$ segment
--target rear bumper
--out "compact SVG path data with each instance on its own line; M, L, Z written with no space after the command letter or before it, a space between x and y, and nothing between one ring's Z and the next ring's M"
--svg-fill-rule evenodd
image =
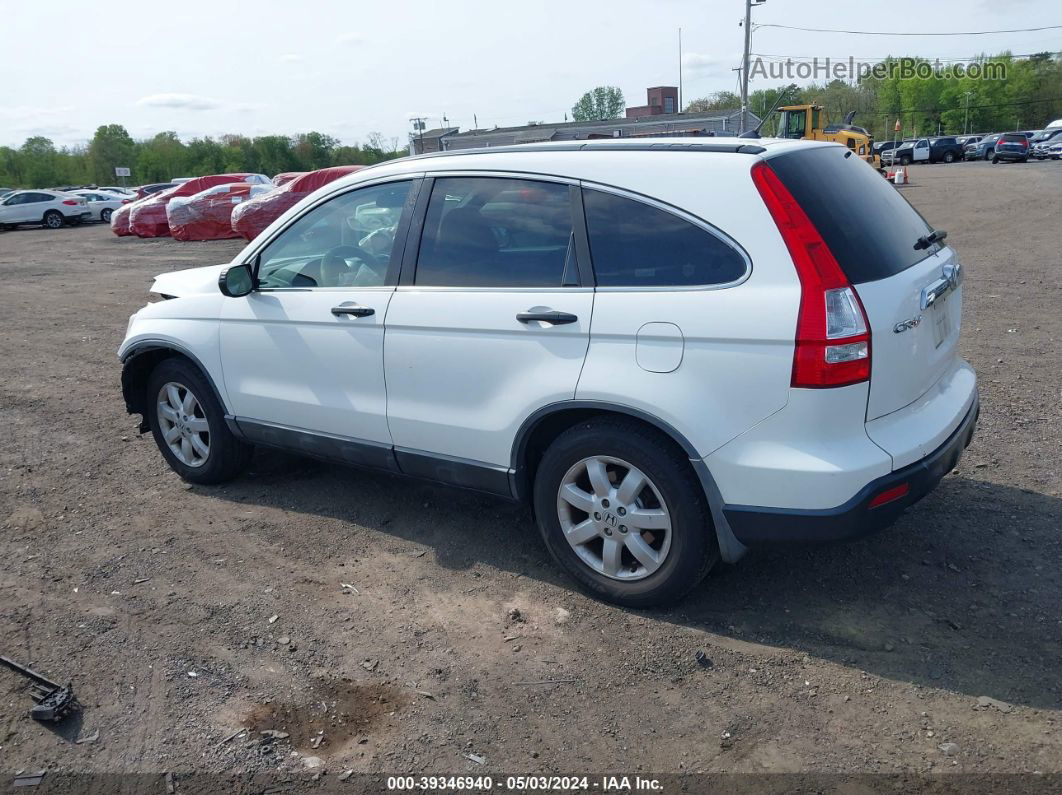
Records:
M735 537L746 547L759 547L792 543L811 543L851 539L877 531L893 523L902 511L932 491L943 477L955 467L962 453L971 441L979 412L979 401L975 398L965 417L948 439L933 452L916 462L870 482L846 503L831 509L787 509L724 504L723 513ZM881 494L904 485L908 488L903 496L872 508L871 502Z

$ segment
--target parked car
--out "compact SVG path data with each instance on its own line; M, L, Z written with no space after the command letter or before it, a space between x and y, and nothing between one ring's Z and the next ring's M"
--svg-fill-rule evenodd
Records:
M967 145L964 149L964 160L991 160L994 151L994 147L996 142L1002 134L997 133L984 136L981 140L974 144Z
M964 148L971 144L975 144L981 140L984 136L979 134L974 134L970 135L966 135L956 136L956 139Z
M132 198L136 196L136 191L133 189L113 186L109 187L99 186L96 190L104 191L121 195Z
M308 172L283 172L274 176L271 181L274 187L279 187L284 185L296 178Z
M1030 155L1035 158L1040 159L1044 159L1048 157L1048 150L1052 144L1062 141L1062 128L1045 130L1030 140Z
M1047 152L1047 157L1053 160L1062 159L1062 142L1058 143L1053 143L1049 145Z
M880 158L884 159L884 153L893 149L899 146L904 142L900 141L880 141L874 143L872 148L874 153L878 155Z
M1029 155L1029 140L1024 134L1020 133L1003 133L995 143L992 158L993 164L1003 161L1019 162L1023 163L1027 162Z
M170 235L169 226L166 214L166 205L174 198L192 196L209 187L243 181L254 175L243 173L233 173L199 177L182 182L167 190L156 193L132 205L129 216L130 222L129 227L131 232L139 237L164 237Z
M286 211L312 192L337 179L364 168L364 166L338 166L305 173L269 193L255 197L237 206L232 213L232 228L246 239L251 240L259 234Z
M92 216L83 197L51 190L39 189L14 191L0 200L0 227L13 228L22 225L38 225L57 230L65 224L76 225Z
M893 142L893 147L881 151L881 161L882 165L887 165L891 166L896 164L895 156L898 150L914 144L916 139L905 139L897 142Z
M136 199L141 199L156 193L176 187L177 183L169 182L164 183L159 183L149 184L138 187L135 191Z
M130 204L133 199L99 190L82 190L74 191L72 195L81 196L87 203L91 216L89 220L101 221L109 224L114 211L126 204Z
M979 408L975 373L958 353L963 276L957 255L904 198L844 146L819 141L673 138L664 149L650 141L596 140L454 152L378 164L342 178L310 196L226 264L160 274L151 289L167 299L148 304L132 315L120 351L125 406L151 431L167 464L189 483L221 483L245 469L254 444L275 447L485 491L531 504L544 542L563 569L594 596L638 608L677 600L720 560L735 561L750 547L854 537L887 525L951 471L972 435Z
M272 191L274 186L239 182L213 186L192 196L172 199L165 208L171 236L176 240L197 241L236 238L240 236L232 227L231 219L234 208L250 198Z
M893 149L892 162L904 166L917 162L932 163L943 162L948 164L963 159L963 148L954 137L942 137L938 138L922 138Z
M15 189L9 188L0 188L0 199L14 192Z

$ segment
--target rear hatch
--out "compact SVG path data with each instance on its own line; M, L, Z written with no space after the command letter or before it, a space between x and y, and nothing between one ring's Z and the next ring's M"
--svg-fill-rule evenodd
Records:
M995 149L998 154L1003 152L1020 154L1028 152L1028 139L1023 134L1005 134L997 141Z
M871 376L867 410L868 421L906 407L926 393L956 361L961 311L961 271L953 250L940 243L918 244L934 230L899 192L873 169L841 147L811 147L770 158L770 165L812 221L862 301L871 329Z

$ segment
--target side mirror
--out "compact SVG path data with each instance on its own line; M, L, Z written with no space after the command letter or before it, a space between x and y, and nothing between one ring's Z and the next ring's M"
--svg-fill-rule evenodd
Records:
M226 269L220 273L218 284L220 292L224 295L230 297L243 297L254 290L254 278L249 264L242 264Z

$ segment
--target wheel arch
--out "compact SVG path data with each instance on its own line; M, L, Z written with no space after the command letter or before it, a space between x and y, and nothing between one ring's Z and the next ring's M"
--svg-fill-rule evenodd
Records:
M510 475L512 491L515 497L528 505L534 506L530 496L538 461L548 445L563 432L579 422L595 417L621 417L635 420L660 432L679 449L689 461L703 489L709 505L722 559L728 563L734 563L748 551L735 537L722 511L723 501L717 485L703 459L689 440L671 424L643 410L626 405L594 400L572 400L548 404L535 411L522 424L515 437L512 452Z
M128 414L141 414L139 429L141 434L149 430L147 415L147 383L153 370L164 360L172 358L183 359L197 368L206 380L219 404L225 412L228 419L229 413L227 405L211 374L195 354L184 348L171 342L155 341L145 341L134 346L122 355L122 388Z

